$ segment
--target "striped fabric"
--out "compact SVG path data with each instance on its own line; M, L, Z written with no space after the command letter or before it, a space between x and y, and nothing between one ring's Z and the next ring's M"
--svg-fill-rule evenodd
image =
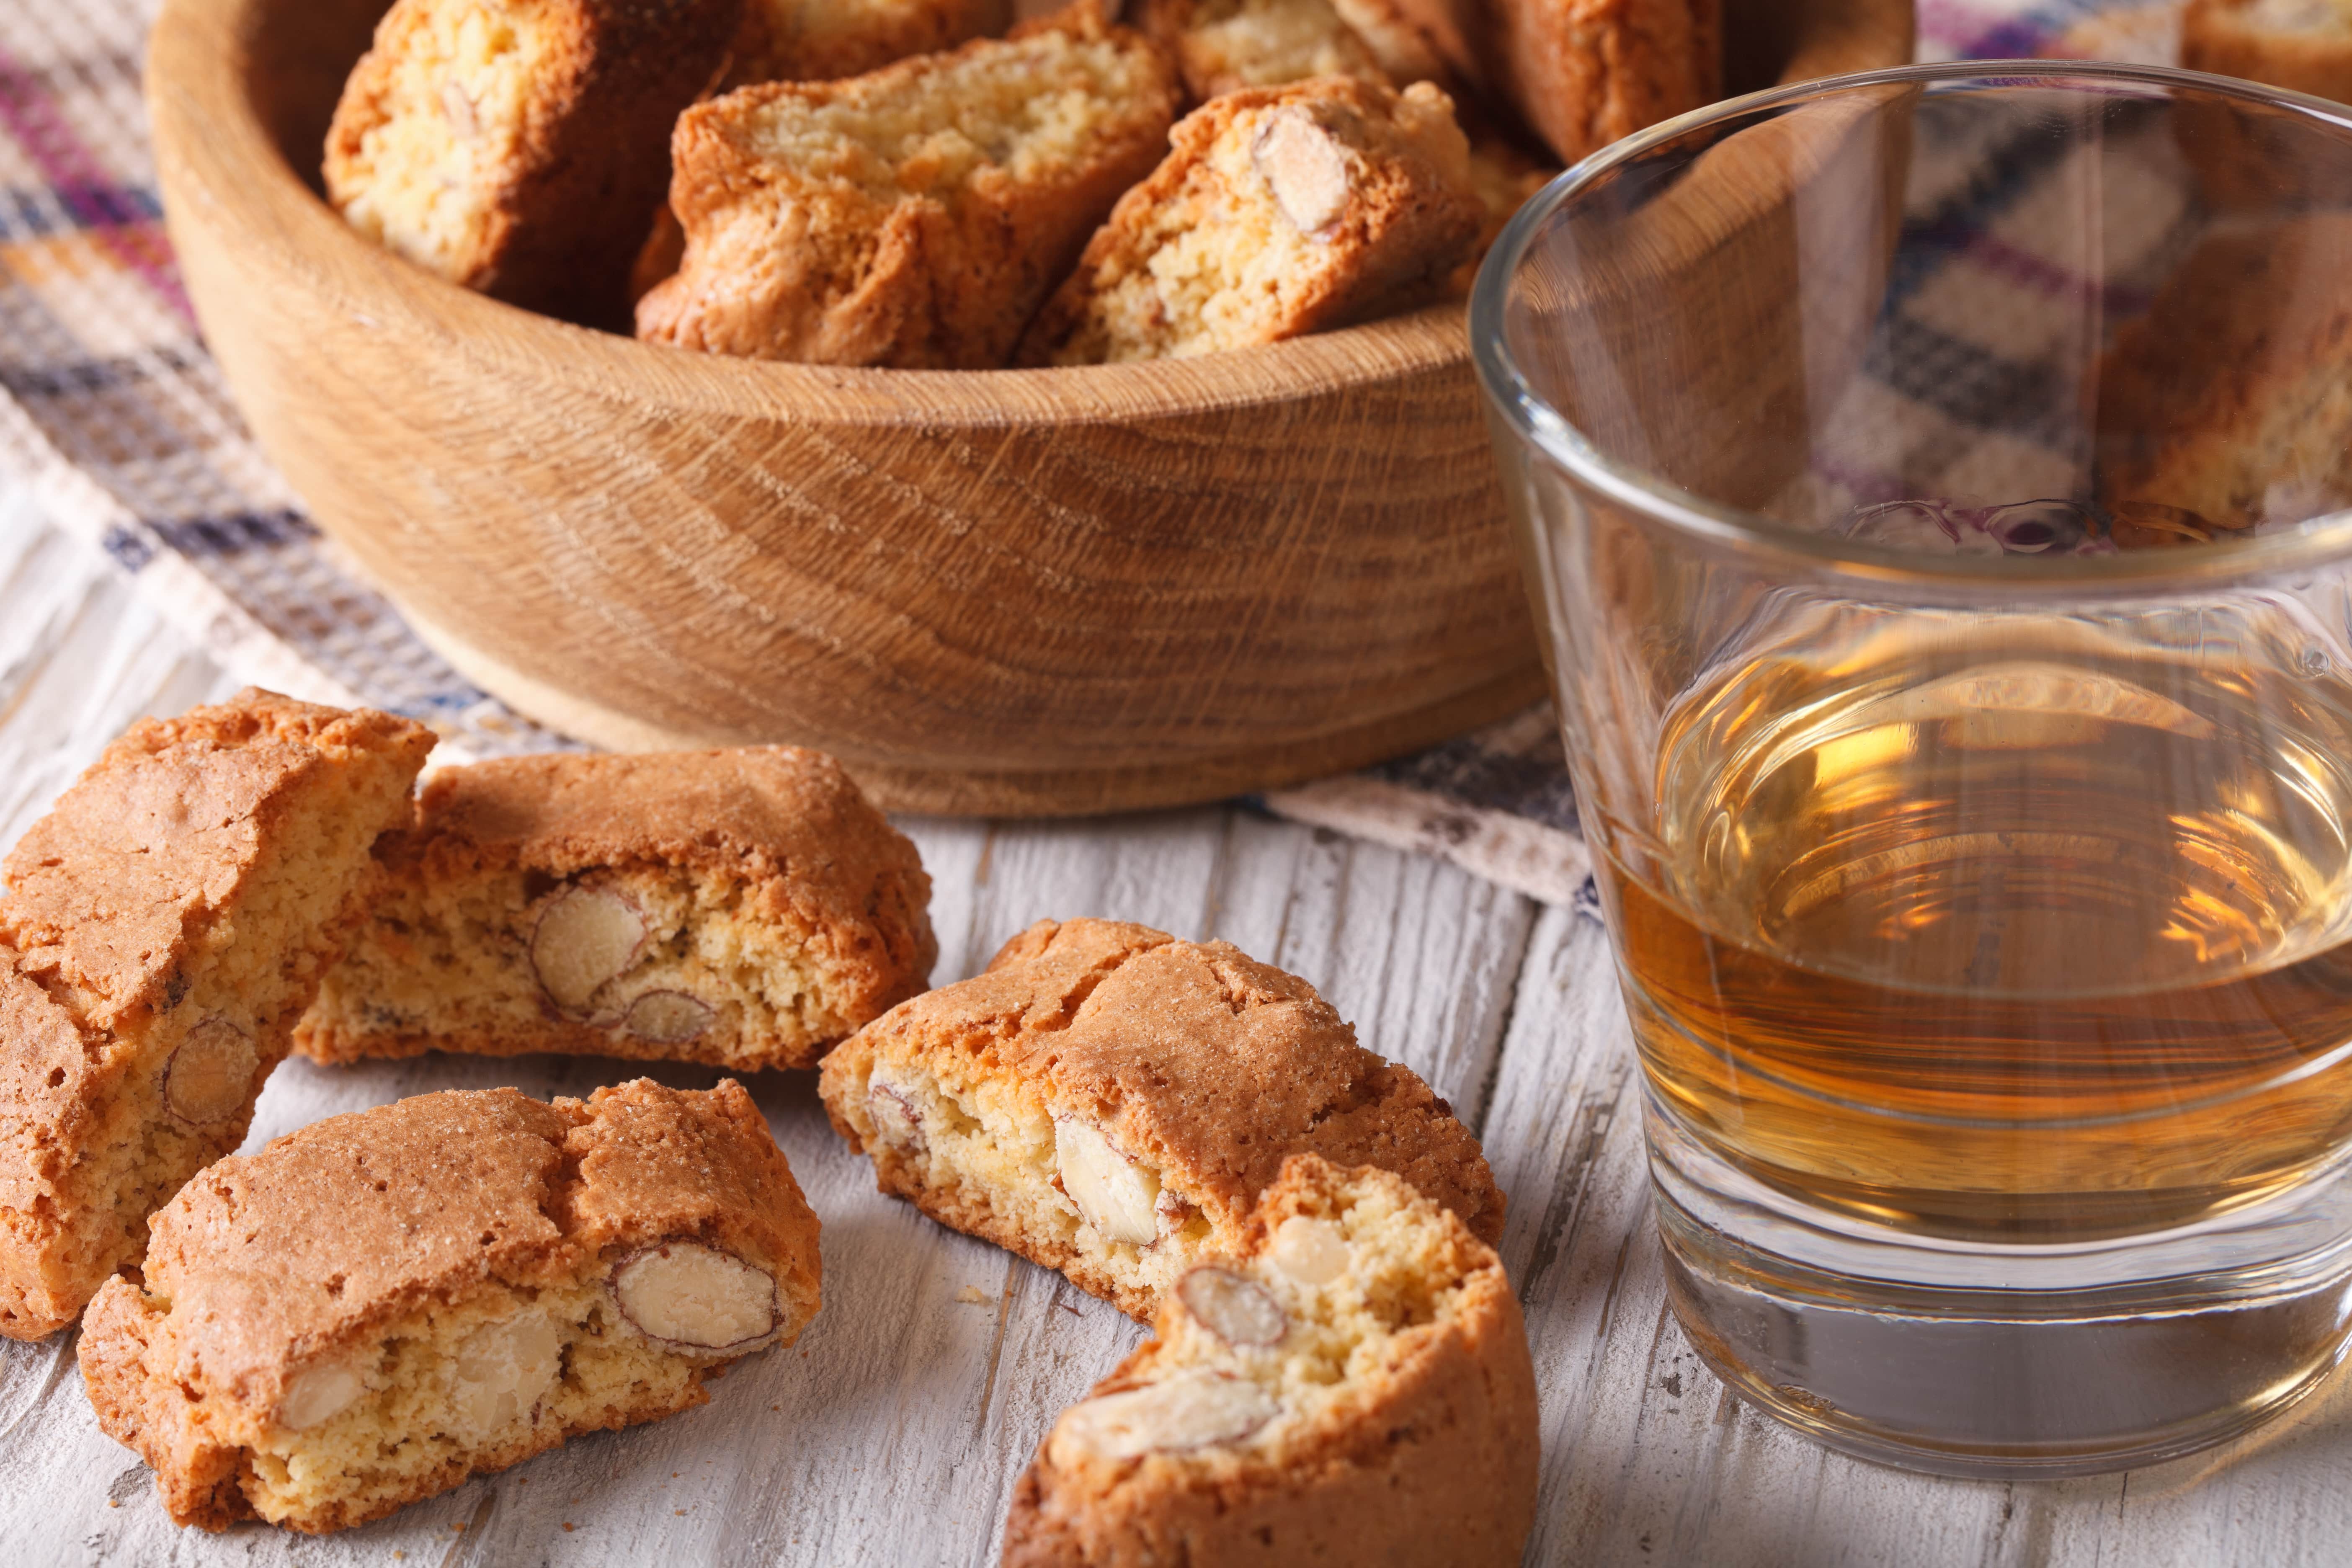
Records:
M467 683L414 637L390 605L321 536L246 432L198 336L163 228L139 95L141 43L155 0L0 0L0 471L29 488L58 525L90 540L236 676L315 700L380 706L424 719L444 733L447 753L478 757L567 744ZM1569 902L1584 894L1588 868L1555 729L1542 709L1415 757L1265 797L1280 815L1445 858L1539 899ZM2060 55L2168 59L2178 26L2168 6L2096 6L2086 1L1920 0L1923 58ZM1883 369L1921 410L1905 441L1944 439L1948 429L1979 430L2030 400L2002 394L2032 370L2015 348L1948 330L1927 309L1910 312ZM1965 259L2035 289L2070 286L2036 257L2005 252L1978 236ZM1980 177L1952 197L1972 235L2021 190ZM1861 468L1843 478L1856 497L1872 500L1871 477ZM1940 285L1914 279L1923 300Z

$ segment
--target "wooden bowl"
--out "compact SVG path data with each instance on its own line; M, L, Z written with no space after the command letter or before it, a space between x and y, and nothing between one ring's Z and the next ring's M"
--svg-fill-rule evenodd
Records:
M147 92L169 228L205 331L256 435L329 533L380 580L420 634L471 679L526 713L589 742L621 749L786 741L832 751L893 809L1043 815L1177 804L1286 784L1406 752L1507 713L1543 687L1457 305L1251 352L1129 366L970 374L845 370L701 357L536 317L449 285L359 238L318 197L314 175L331 109L385 0L166 0L152 40ZM1735 88L1906 61L1913 47L1910 0L1750 0L1727 48Z

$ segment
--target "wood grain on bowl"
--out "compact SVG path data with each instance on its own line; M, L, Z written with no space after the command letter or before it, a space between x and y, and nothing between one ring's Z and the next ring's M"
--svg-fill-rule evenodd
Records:
M255 433L320 521L459 668L524 711L592 742L626 748L782 740L831 750L896 809L1031 814L1105 810L1205 799L1359 765L1454 734L1534 698L1542 684L1456 305L1263 349L1147 364L1016 372L859 372L711 358L593 332L475 296L380 251L345 227L315 195L320 135L383 0L166 0L150 49L148 91L170 229L207 337ZM1909 53L1908 0L1772 0L1769 11L1846 17L1885 58L1838 58L1801 19L1766 40L1796 60L1890 65ZM1771 79L1777 66L1735 59L1733 80Z

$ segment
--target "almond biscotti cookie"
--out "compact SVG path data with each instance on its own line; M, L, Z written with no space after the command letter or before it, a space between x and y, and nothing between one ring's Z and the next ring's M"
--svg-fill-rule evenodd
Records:
M1505 1203L1475 1139L1416 1074L1357 1045L1351 1029L1305 981L1254 961L1225 942L1189 943L1142 926L1084 920L1040 923L1005 945L983 974L908 1002L844 1043L824 1060L819 1089L836 1131L873 1160L880 1190L908 1198L930 1216L1054 1268L1137 1318L1148 1317L1166 1288L1200 1257L1237 1249L1252 1206L1291 1152L1312 1152L1346 1164L1371 1163L1402 1173L1488 1240L1499 1235Z
M1182 1274L1159 1311L1155 1338L1058 1419L1017 1487L1004 1531L1003 1568L1094 1568L1157 1563L1217 1564L1381 1563L1395 1568L1506 1568L1517 1563L1534 1518L1538 1474L1538 1404L1522 1315L1497 1257L1458 1221L1391 1173L1366 1167L1345 1172L1312 1156L1297 1156L1263 1196L1235 1252Z
M1011 21L1013 7L1005 0L748 0L726 85L730 88L773 80L830 80L864 74L905 58L949 49L975 37L1002 32Z
M625 321L629 274L668 180L667 141L676 116L718 79L742 20L744 0L396 0L348 81L328 135L323 178L330 201L359 232L456 282L524 308L596 324Z
M657 1419L708 1402L703 1382L731 1359L795 1339L819 1308L818 1225L751 1098L731 1079L702 1093L639 1081L545 1105L511 1089L431 1094L322 1121L207 1170L155 1217L143 1285L117 1278L93 1301L79 1350L83 1379L102 1429L146 1459L171 1519L217 1531L251 1517L313 1534L351 1527L589 1432Z
M779 360L895 367L983 368L1003 365L1027 321L1117 198L1157 163L1179 96L1173 70L1161 51L1137 33L1108 25L1085 3L1001 40L985 39L835 83L774 83L743 89L692 109L677 122L671 205L687 236L679 269L637 302L638 336L687 348Z
M2126 546L2189 543L2266 522L2299 522L2352 503L2352 215L2333 211L2212 236L2200 244L2160 290L2145 316L2125 324L2099 368L2095 447L2099 499L2113 517L2115 540Z
M527 756L444 771L426 780L413 826L379 846L384 884L296 1035L296 1048L320 1061L417 1055L430 1049L495 1055L551 1050L704 1062L737 1069L813 1066L824 1049L922 988L937 952L928 916L929 884L917 852L828 756L794 748L761 747L669 754Z
M1484 213L1469 174L1467 145L1444 93L1420 82L1400 94L1368 81L1328 77L1278 88L1244 89L1213 100L1176 126L1169 156L1149 179L1126 195L1023 341L1023 363L1068 365L1184 356L1271 342L1364 318L1434 292L1476 241Z
M325 709L249 689L226 703L132 725L24 837L4 862L9 897L0 907L0 1334L34 1339L71 1322L106 1278L142 1258L149 1218L189 1177L243 1141L255 1100L338 951L373 874L370 846L408 817L410 788L435 738L422 726L379 711Z

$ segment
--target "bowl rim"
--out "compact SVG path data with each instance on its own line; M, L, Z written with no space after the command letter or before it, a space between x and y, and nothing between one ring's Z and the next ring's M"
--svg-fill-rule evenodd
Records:
M350 227L300 174L263 121L247 83L266 0L164 0L151 34L145 89L157 158L179 161L205 192L212 225L233 225L249 243L265 244L282 270L339 296L340 313L364 327L441 341L462 355L597 397L651 398L681 413L769 418L787 409L796 423L972 427L1123 422L1276 404L1415 375L1467 374L1470 358L1465 300L1446 299L1394 316L1275 343L1187 358L1089 366L963 371L829 366L696 353L560 321L467 289L370 241Z
M2070 81L2195 91L2286 110L2335 127L2352 148L2352 107L2284 89L2177 68L2054 58L1933 61L1775 86L1663 121L1600 150L1564 172L1518 210L1489 249L1474 283L1469 313L1472 353L1485 401L1500 428L1580 483L1688 543L1800 574L1916 589L1994 585L2037 598L2102 592L2137 593L2270 576L2335 561L2352 552L2352 507L2329 512L2265 535L2220 542L2217 550L2128 551L2099 556L1928 556L1792 527L1757 511L1709 500L1603 451L1535 390L1510 353L1504 329L1507 281L1548 221L1596 178L1695 132L1714 132L1807 101L1878 87L2063 87Z

